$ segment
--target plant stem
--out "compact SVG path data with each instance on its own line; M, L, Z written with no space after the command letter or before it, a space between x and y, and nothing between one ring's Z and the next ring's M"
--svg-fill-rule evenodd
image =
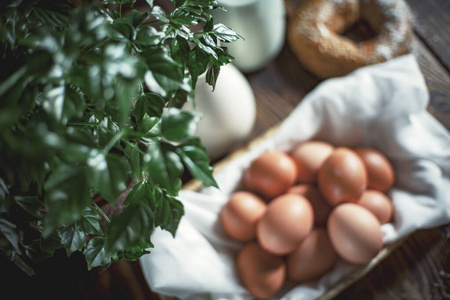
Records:
M95 206L97 211L102 215L107 222L108 223L110 223L111 222L109 218L101 208L93 201L94 206Z
M89 48L84 49L83 48L82 53L86 53L92 50L97 49L99 48L107 42L111 40L111 38L107 37L109 38L106 38L98 43L94 45Z
M124 130L122 130L114 136L108 143L105 147L104 149L104 153L107 154L122 137L124 134Z
M100 126L101 123L99 122L93 123L95 122L70 122L72 123L68 123L67 126L84 126L82 127L87 126Z
M122 140L124 143L136 150L141 154L143 155L147 154L140 149L138 148L140 147L136 147L136 145L132 143L127 140Z

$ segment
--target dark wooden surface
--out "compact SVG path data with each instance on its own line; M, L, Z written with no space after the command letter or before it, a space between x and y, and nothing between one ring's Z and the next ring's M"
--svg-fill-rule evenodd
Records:
M445 225L440 227L416 232L387 258L365 276L340 293L335 299L431 299L450 299L450 225ZM2 289L0 299L27 299L33 297L49 299L159 299L156 295L150 291L142 275L138 262L129 263L123 261L115 264L102 273L97 269L88 272L82 255L73 254L71 258L67 258L64 251L58 251L54 257L38 266L36 277L28 278L7 262L1 261L0 270L9 277L0 281ZM414 14L414 26L415 32L414 51L425 78L430 95L430 112L450 131L450 0L407 0ZM254 91L257 103L257 122L247 141L236 147L236 150L283 120L308 92L312 90L320 81L301 67L286 44L278 57L263 70L246 75ZM302 0L286 0L288 11L296 6Z
M450 299L450 224L437 228L419 231L413 234L406 242L383 261L368 274L340 293L335 299L393 299L417 300L422 299ZM430 95L430 104L428 110L450 131L450 0L407 0L414 17L414 51L425 79ZM275 62L269 65L266 69L247 76L256 94L258 109L258 121L252 134L254 138L287 116L305 94L315 87L319 82L315 77L305 71L294 59L289 47L285 47ZM288 8L297 5L300 1L287 1Z

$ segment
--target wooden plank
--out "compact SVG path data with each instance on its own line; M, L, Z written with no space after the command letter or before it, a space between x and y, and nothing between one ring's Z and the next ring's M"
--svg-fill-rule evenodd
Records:
M335 297L334 300L357 299L381 299L385 300L404 299L447 299L449 295L450 277L450 258L448 250L450 246L450 224L436 228L418 231L413 234L399 247L394 251L383 261L361 279Z
M422 39L448 71L450 71L450 57L449 53L450 45L450 1L446 0L407 0L408 3L413 13L414 21L414 28L417 35Z
M414 53L416 56L421 70L424 76L430 97L428 111L450 131L450 74L438 60L417 37L414 41Z

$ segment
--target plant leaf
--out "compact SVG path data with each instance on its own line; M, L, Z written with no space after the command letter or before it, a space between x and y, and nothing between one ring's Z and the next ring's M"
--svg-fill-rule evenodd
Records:
M72 253L76 251L82 250L86 243L85 235L76 223L69 226L65 226L57 231L61 239L61 242L65 248L68 256L71 256Z
M206 186L213 186L218 188L217 183L213 177L212 172L212 168L210 164L209 156L207 155L206 150L198 138L192 138L189 142L182 145L176 149L176 153L178 154L193 176L202 182Z
M231 29L229 28L223 24L219 23L220 24L215 24L213 27L213 32L214 34L220 41L225 42L234 42L238 40L238 39L242 39L242 37Z
M200 120L200 114L188 111L184 111L176 108L168 108L163 115L161 126L161 133L165 140L175 143L180 143L190 138L196 133L197 125Z
M39 200L37 196L14 196L14 201L23 209L28 213L34 217L38 218L42 218L42 214L40 210L44 206L42 202Z
M136 39L135 41L138 45L143 46L153 46L157 45L161 42L164 37L164 34L152 27L139 27L137 33Z
M191 91L191 87L185 83L183 73L180 72L180 65L171 58L170 53L166 48L149 48L149 49L141 53L142 58L147 62L148 70L145 75L145 83L150 90L164 97L166 97L170 91L174 91L178 89L182 89L187 91Z
M155 226L159 226L163 229L168 231L175 237L178 226L182 216L184 215L184 208L182 203L174 197L166 194L160 190L158 191L159 187L154 187L157 191L153 194L155 199L152 201L156 202L156 213Z
M165 23L169 23L170 21L163 9L159 6L154 6L152 10L151 15L153 15L156 19Z
M12 247L16 253L20 254L21 252L19 245L21 242L21 238L17 231L17 226L13 223L5 219L0 217L0 233L8 242ZM0 247L3 248L3 245Z
M87 262L88 270L90 270L95 267L108 265L111 261L111 256L107 255L105 248L106 240L104 237L93 237L89 242L83 252L85 256Z
M108 202L114 202L126 188L129 177L128 178L129 167L124 157L112 154L107 154L106 157L103 153L93 150L87 163L89 168L88 176L90 185L104 197Z
M150 207L141 203L137 204L133 204L127 207L124 211L113 218L106 229L106 249L107 253L113 253L118 251L122 251L146 241L149 239L154 227L154 214Z
M54 229L57 224L70 224L78 219L83 212L85 208L91 201L89 186L87 179L86 169L82 167L76 167L62 164L57 167L51 173L44 186L45 194L45 202L47 210L45 217L45 225L43 233L47 237Z
M137 131L141 136L150 137L155 137L160 135L161 129L161 119L156 117L151 117L147 114L146 113L140 122L139 122L137 127Z
M103 235L103 232L100 226L101 217L100 216L97 212L96 208L93 206L88 206L84 211L83 215L81 217L76 223L79 229L86 234Z
M128 248L127 250L122 251L118 252L118 258L121 259L125 259L129 261L134 261L136 260L145 254L151 253L150 252L150 251L146 249L151 248L155 247L154 246L151 242L143 242L136 246Z
M51 234L47 236L41 235L39 238L39 246L41 250L42 251L49 256L53 256L56 249L58 249L62 247L61 240L57 232L52 232Z
M136 183L136 184L132 186L128 195L124 202L124 205L136 204L144 200L145 198L146 188L148 184L146 180L143 180Z
M139 97L135 105L134 112L138 123L143 118L146 113L151 117L156 117L160 118L166 105L165 100L159 95L151 93L147 93Z
M176 195L181 187L180 182L180 177L182 173L183 169L183 165L176 159L178 159L174 154L174 153L164 148L164 146L159 141L155 141L149 145L147 152L149 159L148 163L149 177L154 185L159 185L165 188L169 194Z

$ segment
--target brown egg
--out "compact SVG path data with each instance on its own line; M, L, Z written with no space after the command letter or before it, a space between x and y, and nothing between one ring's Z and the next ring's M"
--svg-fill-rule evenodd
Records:
M373 213L377 217L381 224L389 223L392 218L393 212L393 205L391 201L387 195L380 191L367 189L356 203L364 207Z
M296 249L287 256L287 277L295 282L299 282L311 280L318 278L332 269L338 259L338 255L331 244L327 233L325 229L318 228L313 230Z
M343 203L334 208L329 217L327 228L331 243L339 256L351 263L358 264L366 264L381 250L383 243L382 239L383 237L379 222L375 215L365 208L359 205L352 203Z
M327 159L319 170L318 179L318 184L320 191L327 201L333 206L343 202L356 202L360 197L367 186L367 172L364 164L360 157L351 149L344 147L340 147L335 149L331 155Z
M284 259L281 257L272 255L263 250L257 242L248 242L238 254L236 262L237 269L241 282L254 297L259 298L267 298L276 294L282 287L284 283L286 275L286 267Z
M314 214L314 225L321 227L325 227L327 222L328 216L332 209L332 207L323 197L316 186L312 184L298 184L288 189L287 193L291 193L298 194L302 195L309 200L313 208Z
M247 189L269 199L277 196L285 192L290 187L293 185L297 177L297 168L293 159L287 154L283 152L271 151L264 153L254 160L244 172L243 179L244 184Z
M359 147L354 149L354 150L361 158L366 166L368 174L368 187L370 188L379 190L383 192L387 192L394 184L395 176L392 164L390 162L384 154L377 150L371 148L363 147Z
M229 200L222 208L220 215L220 219L225 230L231 237L239 241L250 241L256 237L256 226L257 222L265 212L267 204L255 194L245 191L239 191L232 194Z
M272 200L268 205L266 211L257 224L257 238L262 248L271 253L277 255L284 255L294 250L309 233L313 226L314 218L314 214L312 206L306 198L300 195L294 194L284 194Z
M298 182L303 183L317 183L317 176L319 168L332 152L334 148L331 144L321 141L308 141L302 143L295 147L291 154L297 165L298 169Z

